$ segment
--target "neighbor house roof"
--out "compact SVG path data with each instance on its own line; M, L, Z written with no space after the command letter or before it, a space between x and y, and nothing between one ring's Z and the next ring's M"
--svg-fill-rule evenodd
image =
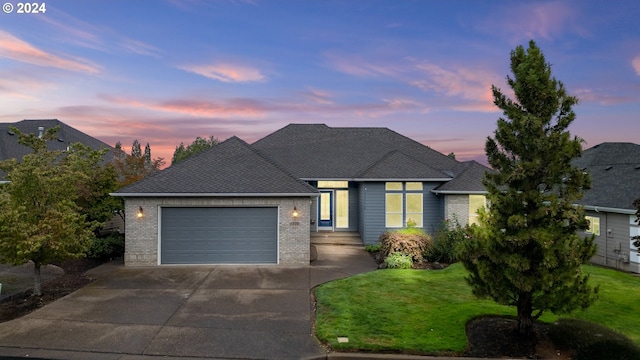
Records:
M460 163L454 168L454 178L433 190L434 193L445 194L486 194L487 192L482 182L483 179L486 172L492 171L491 169L480 164L473 160Z
M607 142L595 146L584 151L582 157L575 160L573 164L589 173L591 178L591 189L587 190L584 197L578 202L589 209L599 209L603 211L617 211L631 214L636 210L633 203L636 199L640 199L640 145L632 143L614 142Z
M80 143L95 150L105 148L113 149L111 146L68 125L57 119L38 119L36 120L24 120L13 123L0 123L0 160L14 159L22 159L23 156L32 152L31 149L18 143L18 136L9 129L14 127L26 134L38 134L40 126L46 131L59 125L60 129L57 133L57 139L48 141L48 148L51 150L66 150L69 145L73 143ZM0 180L5 176L0 171Z
M291 124L255 142L252 146L289 170L293 175L306 180L329 179L397 179L436 180L443 181L452 178L445 172L453 169L459 162L426 146L386 128L359 128L353 127L333 128L323 124Z
M179 163L117 191L114 195L125 196L257 196L313 196L319 193L315 188L291 175L287 171L264 156L242 140L234 136L217 145L198 154L184 160Z

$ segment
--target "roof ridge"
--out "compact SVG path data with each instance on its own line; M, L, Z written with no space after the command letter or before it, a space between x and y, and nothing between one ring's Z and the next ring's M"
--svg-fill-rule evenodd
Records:
M421 143L414 139L407 136L401 134L391 129L387 129L397 135L407 139L414 143L415 143L424 147L428 149L442 158L446 158L457 163L461 163L461 162L455 159L453 159L446 155L434 149L428 145ZM441 172L444 170L448 170L446 169L437 169L433 168Z
M386 159L390 157L393 153L398 152L397 148L386 153L378 159L372 163L355 176L355 178L360 178L370 170L379 164Z
M246 148L254 153L266 161L285 174L299 183L317 192L317 189L312 186L308 183L293 175L289 170L266 155L243 140L234 135L229 139L235 138L241 142Z

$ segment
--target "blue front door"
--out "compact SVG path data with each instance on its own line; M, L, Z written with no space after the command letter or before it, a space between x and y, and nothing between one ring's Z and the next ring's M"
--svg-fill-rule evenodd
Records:
M321 191L320 196L318 202L318 229L322 230L333 229L333 191Z

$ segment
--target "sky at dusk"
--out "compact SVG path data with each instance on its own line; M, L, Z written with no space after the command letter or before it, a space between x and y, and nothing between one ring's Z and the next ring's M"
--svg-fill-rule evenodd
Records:
M267 1L141 0L135 1L53 0L44 2L46 13L19 14L17 1L3 0L15 6L11 13L0 12L0 122L56 118L113 146L119 140L127 150L134 139L150 144L153 157L164 157L169 164L176 145L212 135L222 140L235 135L250 143L290 123L322 123L338 127L387 127L444 153L454 152L459 160L475 159L485 163L484 142L492 134L501 113L493 104L490 88L493 84L510 94L505 79L509 72L509 54L518 45L526 46L533 38L552 65L552 74L580 99L571 133L586 140L586 148L607 141L640 142L640 2L635 0L597 1L437 1L423 0Z

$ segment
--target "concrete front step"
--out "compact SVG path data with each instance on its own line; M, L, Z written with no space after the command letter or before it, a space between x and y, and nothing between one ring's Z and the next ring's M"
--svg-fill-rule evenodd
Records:
M354 232L311 232L311 244L323 244L346 245L363 245L363 242L361 238L358 233Z

